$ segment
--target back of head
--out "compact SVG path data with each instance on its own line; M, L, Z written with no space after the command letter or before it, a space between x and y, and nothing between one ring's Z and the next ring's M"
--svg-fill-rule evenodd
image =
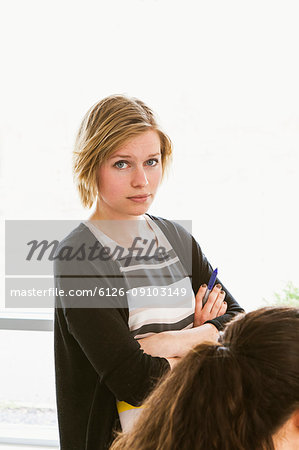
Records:
M231 423L231 436L235 436L236 442L240 442L238 448L251 449L274 449L272 438L274 434L285 422L295 410L299 408L299 310L295 308L263 308L238 317L227 327L221 341L221 345L217 350L222 356L220 364L223 364L223 378L221 390L227 389L226 393L219 394L219 398L226 406L226 413ZM220 436L221 420L220 414L216 413ZM217 378L211 374L215 383Z
M272 436L288 419L295 410L299 409L299 310L294 308L265 308L236 317L226 328L219 344L201 344L191 350L188 354L162 381L145 403L145 408L134 428L127 436L123 436L112 445L113 450L121 449L156 450L241 450L274 449Z

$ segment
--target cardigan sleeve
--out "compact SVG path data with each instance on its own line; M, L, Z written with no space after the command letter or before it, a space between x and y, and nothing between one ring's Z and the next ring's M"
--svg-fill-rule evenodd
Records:
M124 322L119 310L113 308L81 309L73 308L67 311L66 318L70 332L78 342L83 351L98 374L118 400L122 400L136 406L143 401L153 387L155 383L170 367L168 362L165 358L153 357L143 352L138 341L132 337L127 326Z
M159 225L166 235L169 241L184 265L187 273L191 280L194 293L196 295L201 284L207 284L213 271L212 267L203 253L199 244L190 232L186 230L186 228L176 221L169 220L156 216L150 216ZM215 284L220 283L226 294L225 300L227 303L227 310L225 314L214 319L204 322L207 323L212 323L218 330L222 330L225 324L231 320L236 315L245 311L238 303L218 278L216 278Z
M198 243L192 235L192 283L195 296L201 284L208 284L209 279L213 271L213 269L211 265L202 251ZM220 283L222 287L226 294L225 299L227 303L227 310L225 314L214 319L206 321L205 323L212 323L218 330L222 330L225 324L230 321L233 317L239 313L243 313L244 310L238 303L220 280L217 276L215 284Z

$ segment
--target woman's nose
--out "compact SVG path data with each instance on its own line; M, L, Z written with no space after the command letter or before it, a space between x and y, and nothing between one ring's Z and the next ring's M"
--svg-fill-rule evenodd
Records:
M132 186L136 187L137 186L146 186L148 183L148 181L144 168L141 168L137 167L134 171L132 177Z

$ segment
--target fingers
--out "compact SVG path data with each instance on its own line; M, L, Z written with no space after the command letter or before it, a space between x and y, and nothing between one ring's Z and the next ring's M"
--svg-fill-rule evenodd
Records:
M201 285L195 297L195 303L194 322L194 327L199 326L203 323L204 319L204 316L202 308L202 302L207 286L206 284L202 285Z
M227 303L224 301L223 301L221 306L219 310L218 311L217 317L218 317L225 314L227 309Z
M216 314L216 317L219 316L219 311L221 308L222 307L225 296L225 291L223 291L220 287L219 293L218 291L218 296L217 296L211 311L212 314Z
M227 309L227 305L224 301L226 295L224 290L222 290L222 285L218 284L213 288L208 297L208 299L204 306L202 306L202 302L208 285L204 284L205 285L201 285L196 295L195 300L194 326L198 326L205 322L206 320L210 320L225 314Z
M207 286L208 285L205 284L201 285L196 295L196 306L200 311L202 308L202 301L206 291Z
M196 295L196 297L198 297L202 299L203 298L206 291L207 286L206 284L202 284L199 289Z
M213 312L218 312L219 309L224 298L224 297L222 293L221 296L223 296L223 297L220 302L219 297L222 287L220 284L216 284L210 293L207 301L204 307L210 312L214 309L216 310ZM217 300L218 302L216 306L215 303ZM214 306L214 304L215 305L215 309Z

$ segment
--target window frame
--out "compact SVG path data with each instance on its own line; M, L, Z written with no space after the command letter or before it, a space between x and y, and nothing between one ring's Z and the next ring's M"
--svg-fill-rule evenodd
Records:
M54 328L54 322L53 313L45 312L21 312L16 310L16 312L10 311L5 311L5 309L0 309L0 330L27 331L42 331L53 332ZM44 438L39 438L17 437L12 435L10 436L4 436L0 437L0 445L5 444L19 446L23 448L27 446L37 446L45 448L52 448L59 449L59 441L54 439Z

